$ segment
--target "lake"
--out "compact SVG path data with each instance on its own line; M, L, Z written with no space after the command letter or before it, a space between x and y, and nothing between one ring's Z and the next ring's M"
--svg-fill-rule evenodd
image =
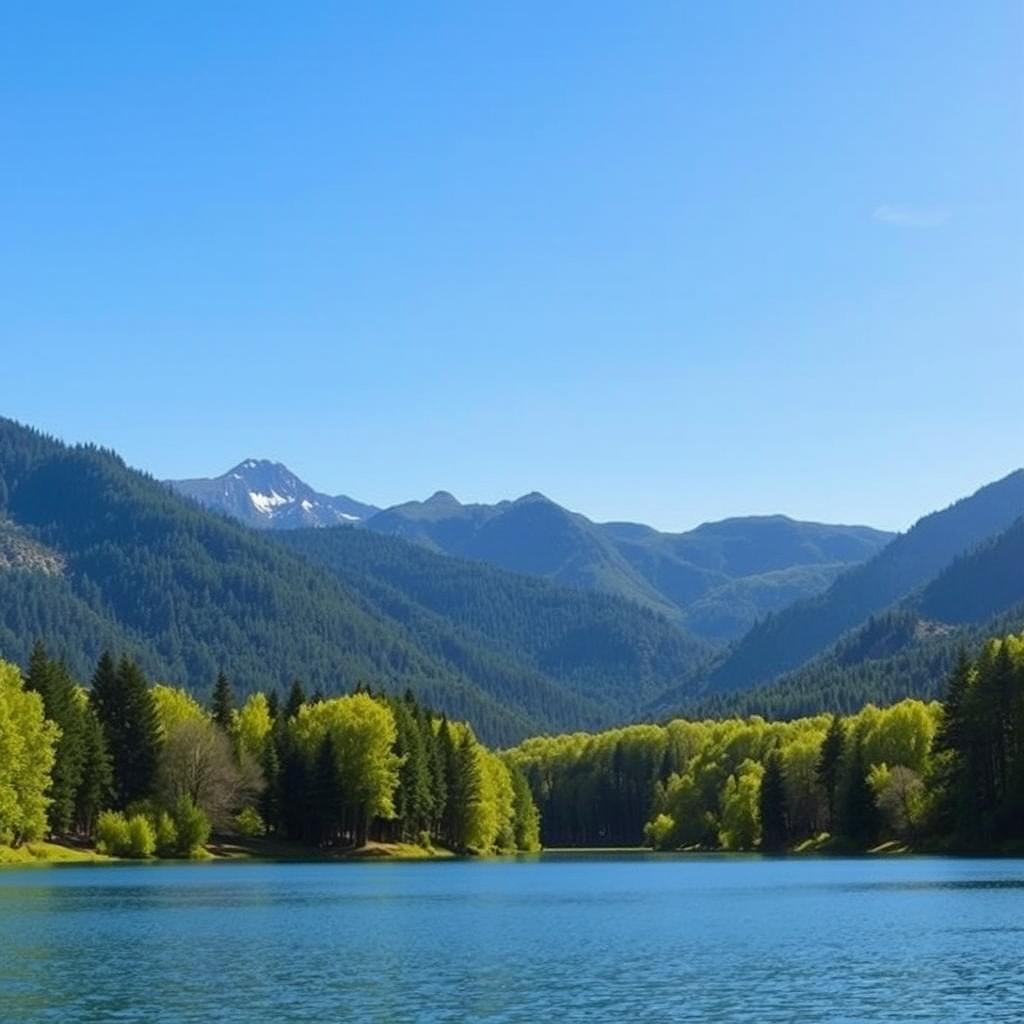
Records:
M534 858L482 861L307 864L231 863L41 867L0 870L0 1021L12 1022L495 1021L829 1021L1024 1021L1024 860L924 858L848 859L545 854Z

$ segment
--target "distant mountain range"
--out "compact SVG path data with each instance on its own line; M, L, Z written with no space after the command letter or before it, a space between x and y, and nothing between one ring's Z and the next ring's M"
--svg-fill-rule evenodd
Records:
M482 562L566 585L621 596L660 613L713 643L736 638L763 615L824 590L844 569L869 559L891 539L892 534L862 526L836 526L795 521L784 516L752 516L703 525L687 533L671 534L636 523L597 524L536 492L494 505L461 503L449 492L439 491L424 501L413 501L382 510L345 498L331 498L318 493L277 462L247 460L219 478L169 482L176 490L250 525L279 529L347 523L416 543L433 551Z
M226 671L240 691L287 686L295 676L326 693L344 692L360 682L399 693L408 687L430 705L469 720L489 743L505 744L536 733L585 729L673 714L760 713L787 716L938 692L959 644L976 645L989 633L1024 627L1024 471L1014 472L892 537L869 528L796 522L781 516L734 518L673 535L632 523L596 524L536 493L494 505L463 505L446 492L388 509L316 492L280 465L248 459L217 480L161 484L93 445L68 446L11 420L0 419L0 656L23 662L38 636L84 680L102 649L135 655L154 678L185 684L205 696L218 670Z
M821 595L798 602L757 622L709 677L712 690L743 689L774 678L805 663L873 615L909 597L918 588L929 583L960 558L1009 529L1024 512L1024 471L1019 470L940 511L924 516L869 561L842 574ZM1012 560L1006 569L1018 580L1024 576L1024 565ZM980 588L985 574L975 574L974 587ZM962 601L982 600L982 594L963 596ZM991 600L987 612L996 613Z

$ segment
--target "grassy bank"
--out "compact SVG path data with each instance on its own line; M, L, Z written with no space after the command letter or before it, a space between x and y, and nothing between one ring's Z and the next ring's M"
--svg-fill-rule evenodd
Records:
M13 847L0 845L0 866L13 865L22 866L36 864L86 863L112 862L114 859L90 849L48 842L39 841L24 844L18 847Z
M325 850L266 837L223 836L214 838L207 848L214 858L224 860L327 861L364 860L419 860L448 859L456 856L450 851L440 847L427 848L409 843L392 843L370 842L361 847Z

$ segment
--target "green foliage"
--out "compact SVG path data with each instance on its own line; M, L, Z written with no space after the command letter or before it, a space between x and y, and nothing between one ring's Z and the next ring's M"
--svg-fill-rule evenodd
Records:
M252 837L264 835L266 829L263 818L255 808L245 807L236 817L235 822L238 832L243 835Z
M936 738L937 761L935 775L941 788L936 807L937 819L952 831L961 845L985 845L1024 838L1024 635L991 640L973 662L961 656L950 680L941 723Z
M210 708L211 717L226 733L232 728L235 704L233 688L223 672L219 672L214 685Z
M127 824L128 843L127 852L123 855L136 859L144 859L153 855L156 849L157 835L154 827L146 816L138 814L129 818Z
M204 811L186 796L182 796L173 808L172 815L177 835L177 851L180 856L195 857L199 854L209 838L211 829L209 820Z
M86 765L85 713L74 684L64 664L49 660L42 642L37 642L33 648L25 678L25 689L38 693L42 697L45 716L59 728L60 734L56 745L51 785L49 791L48 826L50 833L64 833L69 831L76 822L76 797L82 783Z
M760 787L758 815L761 828L761 849L768 851L776 851L784 849L790 837L786 787L782 758L778 750L772 750L766 758Z
M95 836L97 851L112 856L124 856L130 845L130 839L128 823L124 813L109 810L100 812L96 823Z
M108 653L103 654L93 676L91 691L92 705L103 729L105 741L111 759L115 805L124 808L136 800L146 798L154 788L160 742L160 724L155 703L145 678L138 665L125 656L116 664Z
M51 784L57 743L60 735L58 727L44 717L43 699L39 695L24 688L20 672L15 666L0 660L0 844L15 846L43 837L47 827L47 811L50 801L46 794Z
M845 721L825 716L771 723L760 718L694 721L674 720L663 726L632 726L593 735L580 734L531 738L505 755L527 778L541 815L541 838L546 846L638 845L645 842L658 848L780 849L821 832L828 822L829 788L835 786L838 818L852 830L849 840L866 843L874 804L857 808L857 774L865 786L871 759L884 757L889 767L927 776L933 769L929 749L939 716L938 705L908 700L883 710L870 705ZM862 761L847 753L846 736L853 737Z
M104 811L99 816L96 829L97 848L100 852L111 856L132 859L146 859L152 856L157 849L158 831L145 814L137 813L127 817L122 812Z
M170 858L177 855L179 842L177 828L173 818L168 811L161 809L154 816L153 823L155 842L155 853L162 858Z

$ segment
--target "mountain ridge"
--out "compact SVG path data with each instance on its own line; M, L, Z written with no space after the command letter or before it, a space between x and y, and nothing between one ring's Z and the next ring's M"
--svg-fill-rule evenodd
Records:
M492 504L462 503L450 491L438 490L426 499L407 501L346 521L351 525L405 539L435 551L549 579L561 584L617 595L653 610L713 643L725 643L739 636L759 618L796 600L822 591L848 566L868 559L894 536L866 526L802 522L781 514L737 517L702 524L685 533L667 533L642 524L629 522L598 523L564 507L537 491ZM253 512L242 500L242 513L208 481L177 481L170 484L207 505L273 529L335 525L340 521L297 516L285 509ZM273 499L280 491L257 492Z

